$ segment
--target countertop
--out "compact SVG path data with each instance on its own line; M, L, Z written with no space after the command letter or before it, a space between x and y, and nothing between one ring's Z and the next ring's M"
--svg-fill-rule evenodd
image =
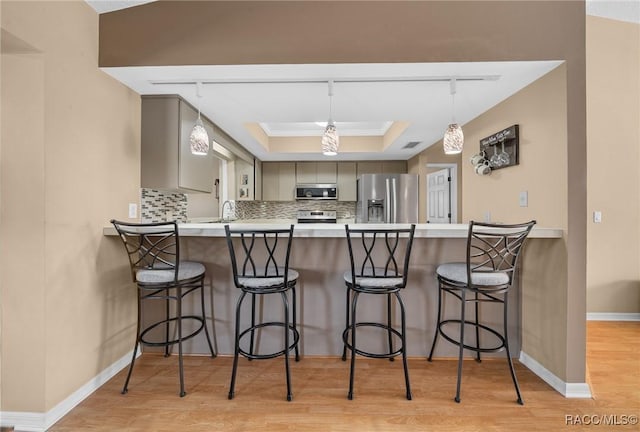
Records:
M284 227L294 224L294 237L327 238L345 237L345 224L349 223L349 227L358 228L388 229L397 226L406 228L407 224L355 224L352 219L339 219L337 223L321 224L297 224L296 220L274 219L248 219L232 221L229 225L236 228L261 229L275 228L273 226ZM466 238L468 234L468 224L416 224L415 238ZM210 222L208 223L179 223L179 235L186 237L225 237L224 222ZM563 230L558 228L534 226L529 236L531 238L563 238ZM117 235L113 225L108 225L103 228L103 234L109 236Z

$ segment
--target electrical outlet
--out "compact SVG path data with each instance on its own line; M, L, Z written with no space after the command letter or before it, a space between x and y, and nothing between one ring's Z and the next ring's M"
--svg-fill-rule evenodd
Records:
M593 222L596 223L601 223L602 221L602 212L600 211L594 211L593 214Z
M137 203L129 203L128 208L128 217L132 219L138 218L137 217Z
M528 205L528 191L521 191L519 195L519 206L522 207L527 207Z
M490 223L491 221L491 215L490 211L485 211L484 218L484 222L486 223Z

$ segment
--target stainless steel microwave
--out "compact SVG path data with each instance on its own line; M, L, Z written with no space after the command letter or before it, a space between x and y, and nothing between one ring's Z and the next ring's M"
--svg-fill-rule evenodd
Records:
M336 200L338 196L337 193L337 184L297 184L295 190L295 200Z

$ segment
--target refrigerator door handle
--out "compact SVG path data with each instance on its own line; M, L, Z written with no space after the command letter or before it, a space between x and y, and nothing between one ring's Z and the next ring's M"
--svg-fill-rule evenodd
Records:
M392 180L393 206L392 208L393 214L393 223L397 223L397 212L398 208L397 193L397 185L396 180L394 177Z
M384 207L385 205L385 222L390 224L391 220L391 200L390 183L388 177L385 181L386 191Z

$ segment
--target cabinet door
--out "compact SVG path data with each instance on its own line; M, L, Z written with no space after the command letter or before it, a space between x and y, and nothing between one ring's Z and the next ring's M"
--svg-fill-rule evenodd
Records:
M194 191L205 192L211 193L213 189L213 152L209 151L207 155L192 155L190 148L190 135L197 118L197 113L189 106L181 100L180 105L180 133L178 171L178 187ZM209 133L213 132L211 127Z
M338 201L356 201L356 162L341 162L337 164L337 177Z
M317 166L316 162L297 162L296 165L296 182L303 184L310 184L317 183L316 176L316 172Z
M357 162L357 175L366 174L382 174L382 162L376 161L370 162Z
M294 192L296 181L296 166L295 162L279 162L279 174L278 201L294 201Z
M407 161L385 161L382 165L382 172L385 174L403 174L407 173Z
M275 201L279 200L279 163L275 162L262 162L262 199L265 201Z
M319 162L315 165L317 166L316 175L316 182L321 184L325 183L334 184L337 182L337 162Z

